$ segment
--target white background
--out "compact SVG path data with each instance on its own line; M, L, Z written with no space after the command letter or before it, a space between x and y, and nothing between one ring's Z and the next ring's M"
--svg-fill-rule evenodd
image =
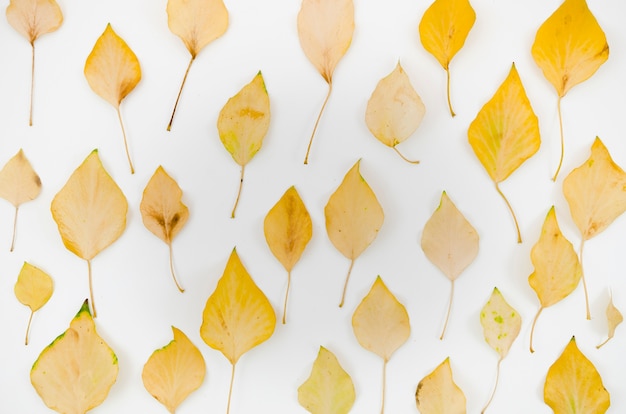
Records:
M556 95L529 54L537 27L560 5L560 1L473 0L477 20L464 47L452 62L452 100L458 116L450 118L445 100L445 72L420 44L416 28L429 2L408 0L356 1L353 44L336 69L334 89L314 142L308 167L302 164L308 138L328 87L299 47L296 23L299 0L226 0L231 22L225 35L203 49L191 70L171 133L165 129L189 56L181 41L168 30L164 0L81 2L58 0L66 19L59 30L37 40L34 126L27 127L31 46L0 18L0 165L22 148L43 181L42 195L21 207L15 252L9 253L13 206L0 201L0 413L25 414L49 412L29 382L29 369L43 348L66 328L88 294L86 263L65 249L50 213L50 201L93 148L129 200L127 227L121 238L92 261L97 310L96 329L119 357L120 374L107 399L94 413L166 412L142 386L141 369L152 352L172 340L171 324L185 332L206 358L207 374L204 385L179 407L178 413L225 413L230 370L228 360L204 343L198 334L204 305L221 275L231 250L236 246L242 261L281 317L286 274L265 243L262 229L264 216L289 186L296 185L315 223L312 240L294 270L288 325L278 325L272 338L240 358L230 413L305 413L297 400L297 388L308 376L320 344L334 352L355 383L357 397L352 413L373 413L379 410L382 360L359 346L351 329L351 314L379 274L410 313L412 333L408 342L396 352L388 365L387 413L417 413L414 396L417 383L449 355L455 379L466 395L468 413L478 413L491 393L498 356L484 341L478 313L495 285L523 317L522 331L502 365L500 386L490 409L491 413L551 413L542 400L546 372L574 334L581 351L594 363L611 395L611 413L626 413L626 329L619 327L615 338L599 351L595 347L607 334L604 312L611 288L616 306L626 312L626 217L620 217L604 232L586 244L584 262L591 301L592 321L586 321L582 286L562 302L544 311L535 331L535 354L528 352L530 325L540 303L526 280L533 269L529 256L549 208L554 205L564 235L578 247L580 238L562 194L562 179L589 156L590 143L599 135L619 165L626 166L624 116L626 89L626 5L620 0L590 1L589 5L608 37L610 57L592 78L571 90L562 102L566 139L565 162L556 184L550 180L559 156ZM500 186L517 212L524 242L517 245L512 218L467 142L467 126L505 78L514 61L541 125L541 150ZM323 207L348 170L360 158L362 173L383 206L386 220L376 240L356 262L344 309L337 308L348 262L331 244L325 233ZM248 166L237 219L229 219L240 171L218 139L216 122L220 108L261 70L271 99L272 120L262 148ZM480 255L459 279L446 339L439 340L449 293L449 282L425 257L419 245L423 226L438 204L444 189L480 234ZM393 69L399 59L426 106L426 115L417 132L398 148L422 164L409 165L371 135L363 121L367 100L379 80ZM109 21L142 62L143 80L121 105L137 173L130 175L114 108L91 91L83 75L84 61ZM178 293L169 275L166 245L145 229L138 210L143 189L158 165L162 165L182 187L191 218L174 243L175 262L185 294ZM34 316L29 346L22 344L29 311L14 298L13 286L24 260L52 275L56 289L49 303Z

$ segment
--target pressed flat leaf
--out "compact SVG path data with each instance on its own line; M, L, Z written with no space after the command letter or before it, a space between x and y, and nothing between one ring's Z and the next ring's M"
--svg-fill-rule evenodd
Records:
M322 346L314 363L309 377L298 389L298 401L307 411L313 414L346 414L350 412L355 400L355 391L353 383L346 371L342 368L334 354Z
M198 349L183 332L172 326L174 339L164 347L154 351L144 366L142 373L143 384L150 394L166 407L170 413L174 413L177 407L194 391L200 387L204 379L206 370L204 358Z
M610 405L610 395L604 387L600 375L594 366L578 348L574 337L572 337L562 354L549 369L544 386L544 402L557 414L587 413L602 414L606 412Z
M102 403L106 398L118 375L118 361L114 352L103 339L97 333L94 321L90 313L87 301L85 301L79 312L70 323L69 328L42 351L32 368L30 373L31 383L46 405L54 411L67 414L83 414Z
M608 341L614 337L615 331L617 326L623 322L623 316L619 310L614 304L611 296L608 304L606 310L606 314L608 325L608 335L607 339L596 347L598 349L607 343Z
M14 287L14 293L19 302L31 309L25 340L25 344L28 345L29 332L33 314L47 303L53 292L53 282L51 277L46 273L40 269L26 262L25 261L19 273L17 281Z
M450 364L449 358L446 358L435 370L422 379L418 385L415 396L418 410L422 414L466 414L466 399L464 393L456 384L453 380L453 376Z

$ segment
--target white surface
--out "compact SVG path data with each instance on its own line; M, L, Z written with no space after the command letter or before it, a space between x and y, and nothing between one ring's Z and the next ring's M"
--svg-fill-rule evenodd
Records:
M302 164L309 136L327 87L300 49L295 23L300 1L226 1L231 23L225 35L204 49L193 64L171 133L165 129L189 56L181 41L168 30L164 0L77 2L58 0L66 19L60 30L37 40L34 126L27 127L31 47L0 18L0 164L22 148L43 181L42 195L20 209L16 250L9 254L13 207L0 201L0 413L25 414L49 412L30 384L28 371L42 349L66 328L88 293L86 263L65 249L49 210L51 200L92 149L98 148L106 169L121 187L129 201L128 225L122 237L93 260L98 332L117 353L121 372L106 401L92 413L166 412L144 389L140 372L151 352L171 341L171 324L183 330L203 353L209 370L203 386L181 405L178 413L224 413L231 367L224 357L204 343L198 334L204 306L235 246L250 274L272 302L280 320L287 275L265 244L262 227L264 216L289 186L296 185L315 223L313 239L294 270L288 325L278 325L272 338L243 356L238 365L231 413L305 413L297 400L297 388L308 376L320 344L334 352L355 383L357 398L352 413L379 412L382 360L358 345L350 324L353 311L379 274L409 311L412 337L393 357L388 366L387 413L416 413L414 394L418 382L449 355L456 381L466 394L468 413L478 413L492 391L497 355L484 341L478 315L495 285L523 317L523 328L502 368L499 388L489 412L510 414L551 413L543 401L545 374L572 336L599 371L611 396L611 413L626 413L626 329L619 327L615 338L599 351L594 346L606 337L605 307L611 287L617 307L626 312L625 254L626 218L621 216L603 233L586 244L584 261L594 319L586 321L582 285L568 299L544 311L535 330L535 354L528 353L530 325L540 303L526 281L533 269L529 256L549 207L554 204L563 232L577 247L580 239L561 191L563 177L587 158L595 135L600 136L617 163L626 168L623 116L626 92L626 5L619 0L590 1L590 7L606 33L612 55L596 74L562 99L567 151L558 182L550 181L559 154L556 94L529 55L537 27L560 5L560 1L473 0L478 19L464 47L452 62L452 97L457 117L450 118L445 101L445 72L420 44L416 28L429 1L356 1L356 27L351 48L336 69L334 90L314 143L308 167ZM517 213L525 243L517 245L511 216L467 142L467 126L505 78L514 60L539 120L543 140L541 150L501 185ZM377 239L356 262L344 309L337 308L348 262L331 244L325 233L323 207L350 167L360 158L362 173L377 195L385 211L385 222ZM263 72L271 102L272 122L262 149L249 164L236 220L229 219L240 171L219 142L215 125L220 108L259 71ZM425 257L419 245L423 226L438 204L444 189L480 234L480 255L459 279L446 339L439 340L449 293L449 282ZM399 59L428 109L420 129L399 149L422 164L410 166L373 138L363 123L366 103L377 82L392 70ZM91 91L82 73L85 59L108 21L141 60L143 80L121 105L137 174L130 176L114 109ZM145 229L138 210L143 188L158 165L162 165L181 185L191 218L174 243L175 262L185 294L178 293L168 273L166 245ZM29 346L22 345L29 310L16 301L12 288L24 260L50 273L56 285L51 301L34 316Z

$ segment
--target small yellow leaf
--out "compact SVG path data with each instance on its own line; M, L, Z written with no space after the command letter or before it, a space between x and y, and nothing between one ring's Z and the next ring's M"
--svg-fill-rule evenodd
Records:
M309 377L298 389L298 401L307 411L313 414L346 414L350 412L355 400L355 391L353 383L350 377L341 366L333 353L321 346L317 357L314 363Z
M435 370L421 380L417 387L415 395L417 407L421 414L466 414L466 399L462 390L454 383L449 358L446 358Z
M343 305L349 277L355 260L375 239L383 223L384 217L383 210L371 188L359 173L360 159L347 173L342 182L329 199L324 209L326 224L326 228L329 238L337 250L352 262L345 283L340 307Z
M85 301L79 312L71 322L68 329L43 350L33 365L30 373L31 383L46 405L51 409L60 413L77 414L83 414L102 403L106 398L118 375L118 361L114 352L97 333L94 321L90 313L87 301Z
M615 331L617 326L623 322L623 316L619 310L614 304L611 296L608 304L606 310L606 314L608 325L608 336L606 340L600 344L595 347L598 349L607 343L611 339L614 337Z
M25 345L28 345L29 332L33 314L47 303L53 292L53 283L52 279L48 274L36 267L26 262L24 262L16 283L14 287L14 293L19 302L31 309L25 340Z
M206 370L204 358L198 349L183 332L172 326L174 339L165 346L153 352L144 366L142 373L143 384L150 394L166 407L170 413L174 413L177 407L194 391L200 387L204 379Z
M574 337L572 337L562 354L549 369L544 386L544 402L557 414L585 413L602 414L606 412L610 405L610 395L604 387L601 377L592 363L582 354L577 345Z

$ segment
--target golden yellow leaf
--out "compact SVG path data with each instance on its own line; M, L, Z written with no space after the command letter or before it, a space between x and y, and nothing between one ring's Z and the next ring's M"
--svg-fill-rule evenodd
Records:
M608 341L614 337L615 331L617 326L623 322L623 316L619 310L614 304L611 296L608 304L606 310L606 314L608 325L608 335L607 339L595 347L598 349L605 345Z
M410 325L408 313L405 308L386 287L379 275L367 295L363 299L354 312L352 319L352 325L356 338L361 346L379 356L383 359L383 381L381 414L384 413L385 400L386 370L387 363L395 351L407 341L410 335Z
M40 193L42 184L40 178L33 168L21 149L20 149L17 154L10 159L5 165L0 172L0 197L5 199L11 203L15 208L15 212L13 226L13 233L10 251L13 251L15 242L18 210L21 204L35 199Z
M77 314L72 320L68 329L43 350L33 365L30 373L31 383L46 405L51 409L60 413L71 414L83 414L102 403L106 398L118 375L118 361L114 352L98 334L86 300Z
M73 173L64 186L54 197L51 204L51 211L66 249L87 261L90 292L94 318L97 316L93 296L91 268L91 260L101 251L118 239L125 230L128 205L124 194L104 168L95 149Z
M322 346L314 363L309 377L298 389L298 401L307 411L313 414L346 414L350 412L355 400L355 391L353 383L346 371L342 368L334 354Z
M25 339L25 345L28 345L29 337L29 331L34 313L47 303L53 292L53 282L51 277L46 273L40 269L26 262L25 261L19 273L17 281L14 287L14 293L19 302L31 309L31 311L27 327Z
M442 194L440 204L426 224L422 233L421 246L427 258L440 269L451 282L451 287L449 303L446 319L440 338L443 339L451 311L454 289L454 282L460 275L473 261L478 254L479 238L477 232L457 208L444 191Z
M178 289L182 292L185 291L178 282L175 273L173 264L172 241L182 228L188 219L189 214L187 206L181 201L182 197L182 191L174 179L169 176L162 166L159 166L145 187L140 205L140 209L145 227L167 244L169 249L170 267L171 274Z
M168 409L169 413L174 413L177 407L194 391L200 387L204 380L206 369L204 358L198 349L183 332L172 326L174 339L165 346L153 352L142 370L142 378L144 386L149 393Z
M324 209L326 224L326 228L329 238L337 250L347 258L351 260L350 267L345 282L341 301L339 307L343 306L348 283L352 268L355 260L375 239L384 221L384 213L373 191L359 172L360 160L347 172L342 182L329 199Z
M328 91L314 126L307 149L304 164L308 163L309 152L322 114L332 92L333 76L336 66L347 51L351 43L355 25L354 20L354 7L353 0L302 0L301 8L298 14L297 21L298 34L301 46L306 56L322 76L329 86Z
M288 274L288 278L284 304L282 323L286 323L287 304L291 279L291 271L301 256L312 236L312 223L311 218L303 202L294 186L291 186L267 214L264 221L264 232L267 243L274 256L281 262Z
M449 66L452 59L463 46L468 35L475 22L476 16L475 12L468 0L435 0L425 12L419 24L419 30L420 40L424 48L437 59L447 74L447 96L450 113L454 117L450 96L450 73Z
M515 66L514 63L507 77L490 100L482 108L475 119L470 125L468 132L468 139L477 157L495 184L496 189L506 203L514 219L517 232L518 244L522 241L518 223L512 208L509 202L499 188L499 183L503 181L525 161L537 152L541 142L539 130L538 119L533 110Z
M168 0L167 6L168 26L171 32L180 37L190 54L191 58L184 76L167 129L170 131L181 94L191 66L200 51L211 42L224 34L229 24L228 12L222 0Z
M122 131L127 158L130 166L131 173L134 173L134 168L132 163L120 110L121 101L134 89L141 79L141 69L137 57L124 40L115 33L109 23L103 33L97 40L85 63L84 74L92 90L112 105L116 110Z
M232 364L231 380L227 406L230 406L236 364L241 356L249 350L270 338L274 331L276 322L276 316L271 304L263 293L254 282L241 262L235 248L233 249L223 274L219 281L215 290L208 299L204 308L202 324L200 328L200 335L206 344L222 353Z
M406 140L417 129L423 118L425 111L425 107L421 99L411 84L406 73L398 62L395 69L378 83L367 104L365 120L370 132L382 143L392 148L406 161L416 164L420 161L410 161L399 152L396 145Z
M434 370L419 382L415 395L417 407L421 414L466 414L466 399L462 390L458 387L454 381L449 359L448 357Z
M239 200L243 183L245 166L260 149L264 138L269 128L270 118L270 101L261 72L259 71L252 81L241 89L236 95L230 98L220 112L217 125L221 142L237 164L241 166L241 173L239 189L231 217L235 218L235 213Z
M597 414L604 414L610 406L610 395L604 387L600 375L594 366L578 348L574 337L572 337L562 354L549 369L544 386L544 402L557 414L590 413Z
M31 85L30 104L29 125L32 125L34 77L35 65L35 42L40 36L57 30L61 25L63 21L63 15L59 6L55 0L10 0L9 4L6 9L6 16L9 23L16 31L28 40L31 45L32 51L31 74Z

